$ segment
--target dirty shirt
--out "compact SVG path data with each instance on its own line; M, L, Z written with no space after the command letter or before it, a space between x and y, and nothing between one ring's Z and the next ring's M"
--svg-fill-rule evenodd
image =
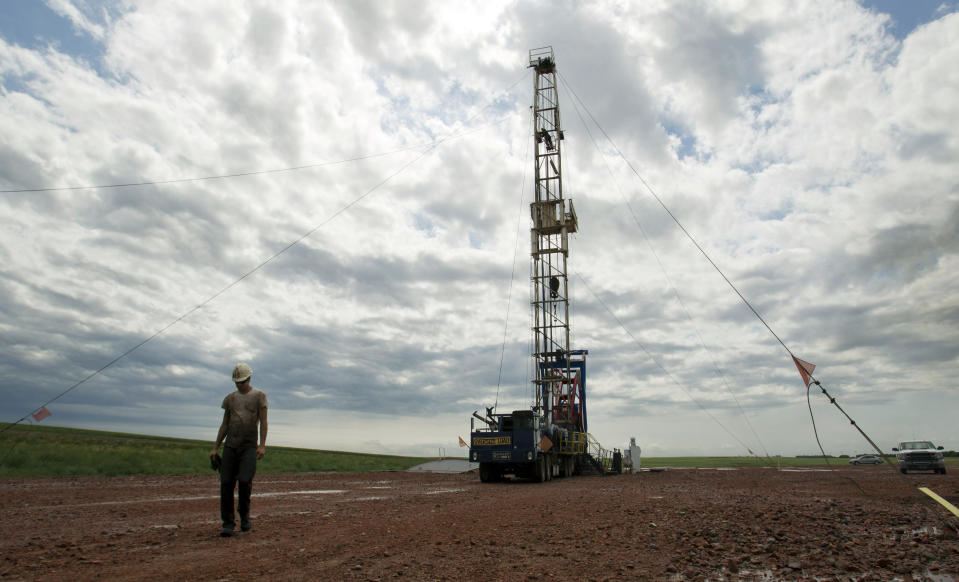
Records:
M228 428L225 445L234 448L257 447L259 411L268 407L265 393L255 388L251 388L245 395L236 390L225 397L222 404L222 409L230 411Z

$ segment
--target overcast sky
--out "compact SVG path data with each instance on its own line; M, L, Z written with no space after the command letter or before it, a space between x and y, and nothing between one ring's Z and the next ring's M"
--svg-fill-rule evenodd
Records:
M0 6L0 420L16 421L162 329L161 334L51 404L44 424L214 439L234 363L247 361L270 402L270 444L398 454L465 454L456 437L468 438L470 412L496 404L500 413L530 406L529 240L531 49L551 45L561 74L565 194L575 202L581 225L570 254L573 348L588 349L589 430L607 447L622 447L634 436L647 455L816 454L804 384L788 354L656 202L644 180L796 355L817 365L815 376L886 452L900 439L923 438L959 449L959 29L957 2L840 1L780 2L540 2L286 1L240 2L186 1L6 0ZM824 396L814 391L811 404L824 448L831 454L867 452L868 445ZM73 187L143 182L160 184L85 189Z

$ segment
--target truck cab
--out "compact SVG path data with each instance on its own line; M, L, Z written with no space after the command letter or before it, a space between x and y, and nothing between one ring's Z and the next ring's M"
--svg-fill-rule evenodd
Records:
M494 414L488 413L486 419L479 417L487 425L478 429L472 426L469 459L480 464L480 477L482 482L496 481L509 474L524 478L532 478L538 481L546 481L552 472L552 464L543 449L545 424L540 416L533 410L517 410L507 414Z
M937 447L930 441L903 441L892 449L896 453L899 469L904 474L911 470L931 470L937 473L945 474L946 470L942 446Z

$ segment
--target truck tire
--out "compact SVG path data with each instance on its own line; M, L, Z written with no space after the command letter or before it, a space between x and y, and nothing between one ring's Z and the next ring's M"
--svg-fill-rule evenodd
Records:
M534 481L541 483L546 481L546 467L545 456L539 456L534 463Z
M567 456L561 456L560 461L559 477L563 478L572 477L572 469L571 458Z
M487 483L494 480L493 472L490 463L484 463L480 463L479 472L480 479L482 483Z

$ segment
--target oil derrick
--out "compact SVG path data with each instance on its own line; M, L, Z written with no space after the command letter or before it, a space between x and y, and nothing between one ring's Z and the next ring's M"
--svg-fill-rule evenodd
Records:
M552 47L530 50L530 67L534 69L534 98L533 102L534 134L536 142L534 200L531 204L531 300L533 319L533 357L535 361L535 407L543 412L548 425L554 425L567 431L586 432L584 390L585 350L570 351L570 338L568 282L569 235L577 231L577 217L571 200L564 199L562 179L562 145L564 138L560 116L555 62Z
M534 198L531 204L531 259L532 357L535 365L534 400L530 409L514 410L510 413L494 413L494 408L487 408L485 417L474 412L471 419L470 460L478 463L480 480L484 482L497 481L509 475L541 482L586 472L605 473L604 457L601 449L587 433L586 410L586 350L570 350L570 335L568 281L569 235L577 231L577 218L572 202L563 197L561 148L564 137L560 119L556 73L552 47L530 50L529 66L535 70L533 108L535 145L535 175ZM477 429L475 421L483 423Z

